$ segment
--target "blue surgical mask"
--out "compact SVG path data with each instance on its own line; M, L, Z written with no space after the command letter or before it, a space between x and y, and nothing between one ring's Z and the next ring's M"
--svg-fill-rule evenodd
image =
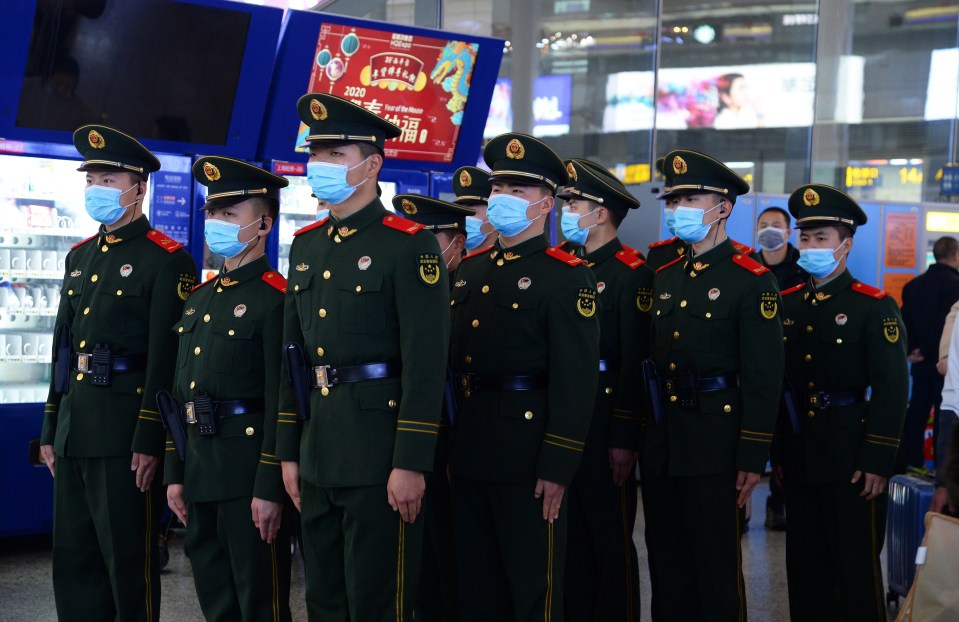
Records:
M121 196L138 185L134 185L123 191L118 188L114 188L98 185L92 185L85 188L85 209L91 218L105 225L113 225L121 219L129 205L125 206L121 204Z
M568 208L565 208L561 218L561 229L564 236L572 243L578 245L582 245L586 242L590 229L596 226L597 223L585 228L581 228L579 224L581 218L594 212L589 212L586 214L577 214L570 212Z
M529 207L546 199L545 197L533 203L515 196L506 194L496 194L489 197L487 215L491 224L503 237L513 237L525 231L534 221L540 219L542 215L538 216L534 219L527 218L526 214Z
M352 167L342 164L323 162L308 162L307 167L307 179L316 198L334 205L340 204L350 198L358 187L370 179L368 177L355 186L348 183L347 178L348 172L364 164L370 157L366 157L363 161Z
M675 208L664 208L664 215L665 225L667 229L671 235L676 236L675 227Z
M465 219L466 238L465 247L468 251L474 250L486 239L487 235L481 231L483 225L490 221L484 221L474 216L466 216Z
M323 220L329 216L330 210L328 209L318 209L316 213L316 221L318 222Z
M674 230L676 235L685 242L690 243L697 243L703 240L709 232L710 226L714 221L707 223L703 222L705 215L721 206L722 202L707 210L685 206L680 206L676 208L675 213Z
M228 259L235 257L245 250L247 246L256 236L244 242L238 240L240 231L260 223L263 219L258 219L243 227L237 224L211 218L207 218L204 223L204 234L206 243L212 253L223 256Z
M800 250L800 257L797 262L797 265L811 275L817 278L824 278L834 272L839 262L835 257L835 253L845 245L845 239L839 246L834 249L822 248L810 248Z

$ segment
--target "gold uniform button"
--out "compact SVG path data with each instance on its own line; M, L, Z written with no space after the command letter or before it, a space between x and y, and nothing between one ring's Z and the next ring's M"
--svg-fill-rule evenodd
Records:
M472 358L469 354L464 357L465 363L469 364L472 362Z
M319 317L324 318L326 317L327 313L325 309L321 308L318 312Z
M228 332L229 337L230 336L234 336L235 335L235 331L234 329L230 329Z
M143 393L143 387L137 387L136 391L138 395L142 395Z
M500 266L504 265L504 260L502 259L500 259L496 261L496 263L499 267Z
M328 396L330 391L329 390L327 387L322 387L321 390L321 395L325 397L326 396Z
M843 342L842 338L837 338L836 341L837 344L842 344Z
M97 282L98 280L98 275L95 274L91 276L91 282Z
M815 412L811 410L807 412L807 417L811 418L815 417Z
M690 277L693 278L697 277L698 275L695 271L691 271L693 272L690 272Z
M184 331L184 326L183 328L182 326L178 328L178 333L183 333Z
M220 287L218 287L216 291L218 293L222 293L223 289Z
M726 413L731 413L732 411L732 406L727 404L723 406L723 411Z
M122 290L117 290L117 296L122 296Z
M189 387L191 390L194 389L195 389L196 383L195 381L191 381Z
M105 252L104 253L108 251L108 247L107 245L103 245L101 248L101 252Z
M811 302L812 306L817 306L818 304L816 299L812 299Z
M804 356L804 360L809 363L812 359L812 355L808 354Z
M83 377L83 375L82 373L78 373L76 377L77 382L78 381L82 381Z
M322 275L323 279L327 280L330 279L331 275L331 273L329 270L325 270Z
M254 432L254 428L251 426L252 427L247 427L245 430L246 435L249 436L253 436L255 431Z
M605 393L608 395L613 393L613 391L612 387L605 387Z
M675 395L673 395L669 397L670 401L671 402L675 403L678 399L679 398Z
M465 391L463 392L464 398L470 398L471 396L471 392L469 391Z
M519 306L518 303L512 303L511 307L514 309L518 309Z
M198 347L195 347L194 352L195 355L199 355L201 353L201 349L200 346L196 346Z
M207 323L210 321L211 317L209 314L205 314L203 318L203 320L206 324Z
M687 301L686 300L682 300L680 303L680 307L684 309L687 305Z
M71 288L69 291L68 289L68 295L72 296L74 292Z
M668 367L670 371L676 371L677 367L676 364L671 362L672 363L669 363Z
M678 340L680 338L680 334L679 331L674 331L673 336L674 340Z
M362 291L362 287L361 285L357 285L355 288L355 290L358 294L359 293Z
M807 325L805 329L807 333L812 333L814 330L813 326L809 325Z
M86 307L83 311L84 316L85 315L89 314L90 310L90 307Z
M479 321L478 319L474 319L471 324L471 325L475 328L479 326Z
M707 312L705 315L706 318L708 319L712 317L711 312Z
M86 344L85 340L81 340L79 346L81 347L79 348L84 348Z
M299 284L295 284L294 286L294 290L295 292L300 290Z
M657 317L658 316L661 314L661 310L657 310L656 313Z
M490 289L488 285L484 285L481 289L482 293L488 293Z
M533 417L534 416L532 411L526 411L524 414L524 418L527 420L531 420Z
M394 399L390 399L388 402L389 409L390 408L396 408L397 406L397 401Z
M325 352L325 351L322 347L318 347L316 351L319 356L324 356Z
M813 389L815 386L813 382L809 382L807 386L808 386L809 389Z

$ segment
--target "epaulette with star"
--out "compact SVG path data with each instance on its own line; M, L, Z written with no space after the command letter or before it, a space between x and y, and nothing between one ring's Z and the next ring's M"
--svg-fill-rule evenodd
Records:
M669 262L659 267L656 271L657 273L671 266L676 264L680 261L685 259L685 255L680 255L680 256Z
M852 290L858 293L877 299L885 298L889 294L886 291L857 281L852 286Z
M329 219L328 215L327 217L321 220L315 222L309 225L305 226L294 232L293 236L297 236L312 230L322 227Z
M806 283L800 283L781 292L781 296L784 297L787 295L798 292L802 290L806 287Z
M407 234L412 235L423 229L424 225L412 221L398 216L388 215L382 218L382 223L386 226L390 228Z
M158 230L153 229L148 232L146 238L167 252L172 253L179 249L183 248L183 244L176 241Z
M98 233L94 235L89 237L85 239L78 242L71 247L71 250L74 250L93 240L98 237Z
M745 254L737 253L732 256L732 262L737 265L758 276L770 272L768 268Z
M261 279L268 284L282 293L286 292L287 281L278 271L267 271L262 274Z
M645 260L637 256L630 250L625 249L618 251L615 255L616 258L634 271L646 263Z
M587 263L586 260L577 257L569 253L554 247L550 247L545 250L547 255L570 266L575 266Z
M482 255L484 255L491 251L494 247L494 245L489 245L489 246L482 248L476 250L472 252L465 255L461 261Z

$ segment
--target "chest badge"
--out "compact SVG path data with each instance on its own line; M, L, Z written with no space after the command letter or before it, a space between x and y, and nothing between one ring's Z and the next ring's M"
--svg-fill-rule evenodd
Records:
M671 298L671 294L667 292L665 293L661 293L658 297L662 300L667 300Z
M120 273L121 277L128 277L132 273L133 269L132 264L124 264L120 269Z
M598 293L602 293L604 290L606 286L605 282L601 281L597 283L597 289Z
M234 316L238 318L243 316L247 310L247 306L244 304L239 304L233 309Z
M372 262L371 258L368 256L362 256L358 261L357 265L358 265L359 270L364 271L368 269L371 266Z
M78 277L81 275L81 271L78 269L76 269L70 272L70 276L74 278Z
M518 280L517 285L520 290L527 290L531 286L532 282L529 277L523 277Z
M795 324L795 321L789 318L785 318L783 322L784 326L791 326Z
M196 312L195 308L190 307L192 308L185 309L184 314L188 316L192 316Z
M466 285L466 281L462 279L459 279L454 285L454 287L458 287L456 288L462 287Z
M718 288L713 288L708 291L707 295L710 301L714 301L718 299L721 293Z
M847 315L840 313L835 316L835 323L839 326L843 326L847 323L848 319Z
M309 265L304 263L301 263L295 266L295 270L299 272L303 272L309 269Z

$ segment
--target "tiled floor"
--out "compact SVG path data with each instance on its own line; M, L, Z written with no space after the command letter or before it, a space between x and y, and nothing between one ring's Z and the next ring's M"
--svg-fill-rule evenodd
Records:
M0 622L43 622L56 620L50 570L49 539L0 540ZM750 531L743 537L743 558L750 620L754 622L774 621L781 622L788 620L784 558L785 537L783 533L766 531L763 527L763 510L768 489L764 482L753 495L754 516ZM182 553L182 539L174 538L171 542L171 560L162 577L161 621L182 622L202 620L194 590L189 562ZM649 620L649 585L646 562L645 546L642 538L643 518L641 505L634 536L640 556L643 620ZM294 621L306 621L303 599L303 581L302 560L294 557L292 603Z

